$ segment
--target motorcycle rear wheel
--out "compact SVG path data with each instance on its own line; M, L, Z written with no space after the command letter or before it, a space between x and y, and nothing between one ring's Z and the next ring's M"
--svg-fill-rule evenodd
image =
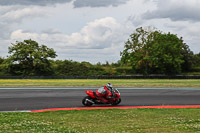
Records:
M92 106L93 104L94 103L87 101L90 100L92 101L92 98L89 96L87 96L83 98L85 99L82 100L82 104L85 106Z

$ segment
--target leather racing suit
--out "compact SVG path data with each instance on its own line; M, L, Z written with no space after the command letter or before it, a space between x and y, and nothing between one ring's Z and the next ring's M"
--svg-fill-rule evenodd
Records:
M96 90L97 99L98 99L104 103L108 103L110 98L114 97L113 96L112 88L107 88L109 87L105 86L103 87L102 87Z

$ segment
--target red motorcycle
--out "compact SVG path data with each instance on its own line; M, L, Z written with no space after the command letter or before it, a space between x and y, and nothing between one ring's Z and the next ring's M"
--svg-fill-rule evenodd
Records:
M84 92L89 96L84 97L83 101L82 99L82 104L85 106L92 106L94 104L104 104L103 102L96 98L98 97L95 92L96 91L91 91L87 90L87 91ZM109 99L107 103L105 104L117 105L121 102L120 93L116 88L113 88L113 95L114 95L113 97L111 92L109 92L109 96L111 96L114 98Z

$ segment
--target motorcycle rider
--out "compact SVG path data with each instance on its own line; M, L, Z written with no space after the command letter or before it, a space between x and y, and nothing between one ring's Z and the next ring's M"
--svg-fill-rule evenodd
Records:
M97 98L98 99L104 103L108 103L110 101L108 100L114 97L114 95L113 88L111 83L108 83L107 85L96 90L96 94ZM109 95L111 92L111 96Z

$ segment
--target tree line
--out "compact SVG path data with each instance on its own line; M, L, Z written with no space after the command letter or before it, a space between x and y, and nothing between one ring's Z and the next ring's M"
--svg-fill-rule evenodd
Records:
M53 60L57 55L53 48L49 48L45 45L39 45L36 41L32 40L25 40L22 42L17 42L11 45L8 49L9 56L6 58L0 58L0 75L23 76L88 76L111 75L128 75L141 74L145 75L154 74L158 74L173 75L191 72L196 72L198 75L200 72L200 53L195 54L190 50L188 45L184 43L183 38L178 38L178 36L174 34L161 32L161 31L150 28L143 28L141 27L136 29L136 30L124 44L124 49L121 53L121 59L115 63L111 63L107 62L103 64L99 63L95 64L92 64L88 62L79 62L71 60Z

